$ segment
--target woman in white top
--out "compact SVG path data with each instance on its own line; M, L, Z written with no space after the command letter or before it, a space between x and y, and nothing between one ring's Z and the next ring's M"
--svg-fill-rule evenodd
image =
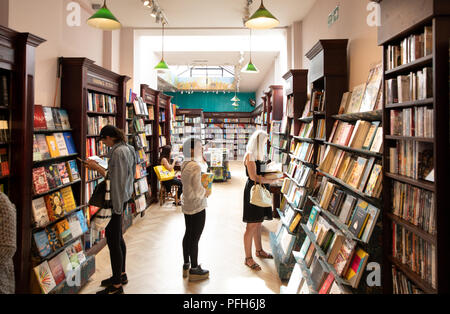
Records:
M202 173L202 169L205 165L203 157L203 149L201 140L193 138L189 138L183 145L183 153L185 157L185 161L182 166L181 171L181 180L184 188L182 196L182 208L185 218L186 231L183 240L183 256L184 260L183 271L183 279L189 275L189 280L192 281L206 279L209 277L209 271L202 269L198 262L198 245L205 223L207 202L210 192L203 186L201 181Z

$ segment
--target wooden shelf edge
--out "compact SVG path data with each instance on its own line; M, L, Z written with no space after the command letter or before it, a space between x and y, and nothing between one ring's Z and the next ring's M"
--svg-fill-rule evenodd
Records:
M299 255L300 252L295 251L291 251L296 261L299 265L302 272L302 275L305 279L305 281L308 287L310 294L318 294L318 290L315 284L312 280L310 271L307 267L305 262Z
M435 184L430 182L420 180L416 180L405 176L400 175L387 172L386 173L385 171L384 176L397 181L408 184L431 191L431 192L435 192Z
M390 212L385 213L389 219L405 228L414 233L423 239L431 244L436 245L437 245L437 237L423 230L419 227L405 220Z
M388 257L389 262L399 269L402 273L412 281L420 288L425 292L431 294L436 294L437 290L433 288L430 284L421 278L411 270L410 270L408 266L405 265L399 261L394 257L390 255Z
M382 158L383 155L379 153L374 152L367 150L362 149L358 149L350 147L337 144L325 141L324 143L325 145L329 145L345 151L356 153L365 154L365 155L374 157L378 158Z
M423 66L433 61L433 54L431 54L418 59L414 61L407 64L402 65L390 70L385 71L385 76L390 76L394 74L396 74L400 72L405 71Z
M77 183L81 182L81 179L79 179L74 181L73 181L67 184L59 186L55 188L40 194L33 195L32 198L33 200L41 197L52 193L60 190L66 187L71 186Z
M424 137L406 136L390 135L385 135L384 138L388 140L404 140L421 142L425 142L434 143L435 140L436 139L432 137L428 138Z
M412 101L400 103L396 103L386 104L385 107L387 109L393 109L406 107L421 106L429 105L434 103L434 98L427 98L427 99Z

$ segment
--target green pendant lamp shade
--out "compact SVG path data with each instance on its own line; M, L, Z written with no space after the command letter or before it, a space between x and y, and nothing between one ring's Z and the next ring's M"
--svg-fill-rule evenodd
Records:
M264 6L263 4L263 0L261 0L261 4L258 10L249 18L245 24L246 27L252 29L266 29L273 28L279 25L279 20L272 15Z
M120 29L121 28L121 24L117 19L106 6L106 0L104 2L104 4L102 8L101 8L93 15L88 19L87 24L92 27L108 31Z
M236 102L235 101L232 105L232 106L237 107L239 107L239 104Z
M252 62L251 59L250 61L247 65L242 71L242 72L247 73L259 73L259 71L256 67Z
M235 96L230 100L233 102L239 102L240 100L237 96L236 92L235 91Z

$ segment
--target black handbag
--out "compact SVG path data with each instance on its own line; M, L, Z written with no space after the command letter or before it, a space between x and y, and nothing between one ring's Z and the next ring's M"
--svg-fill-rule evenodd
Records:
M106 179L96 186L88 203L88 205L89 205L101 208L110 208L111 204L110 200L105 200L105 196L107 191Z

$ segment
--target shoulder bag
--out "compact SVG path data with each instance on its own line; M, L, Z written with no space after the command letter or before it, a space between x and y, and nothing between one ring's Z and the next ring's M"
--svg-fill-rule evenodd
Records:
M273 203L272 195L263 185L259 183L255 183L255 185L251 188L250 195L250 203L253 205L260 207L272 207L272 201Z

